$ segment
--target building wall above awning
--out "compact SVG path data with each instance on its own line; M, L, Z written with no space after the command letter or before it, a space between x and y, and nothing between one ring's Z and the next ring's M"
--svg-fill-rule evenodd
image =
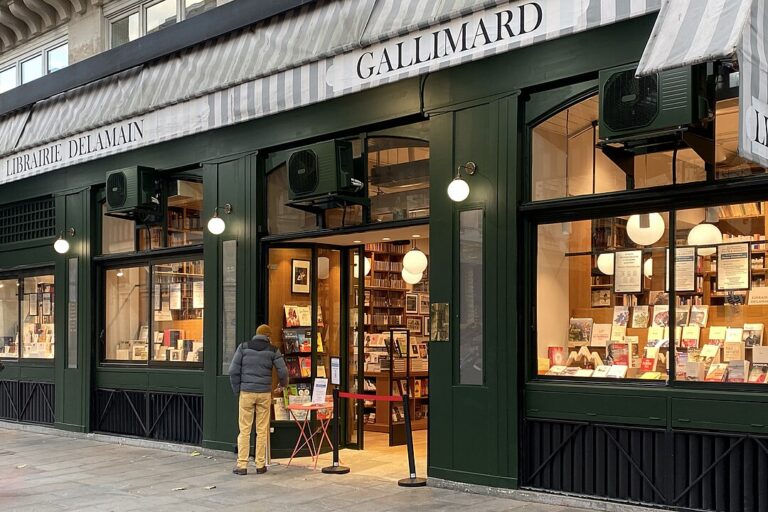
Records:
M659 0L355 0L321 0L254 25L39 102L0 120L0 184L110 154L277 113L384 84L653 12L659 9Z

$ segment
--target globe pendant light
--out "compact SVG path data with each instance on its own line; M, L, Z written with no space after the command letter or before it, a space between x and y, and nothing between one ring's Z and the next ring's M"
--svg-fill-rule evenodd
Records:
M648 258L644 263L643 268L643 272L646 277L650 279L652 277L653 273L653 262L652 258Z
M415 243L411 250L406 253L403 259L403 268L412 274L419 274L424 272L428 264L428 260L426 256L423 252L416 248Z
M627 225L627 234L632 241L639 245L645 246L649 246L660 240L664 233L665 229L665 225L663 217L658 213L651 213L649 214L631 215L628 220Z
M404 267L401 273L404 281L409 284L416 284L421 281L423 277L423 273L412 273L407 270Z
M597 267L603 274L608 275L614 275L614 253L603 253L598 256L597 261Z
M323 256L317 258L318 278L324 280L329 277L330 269L330 261L328 257L321 257Z
M705 222L697 225L690 230L687 241L688 245L696 246L698 254L704 256L713 254L717 251L715 247L707 246L722 243L722 234L717 226Z

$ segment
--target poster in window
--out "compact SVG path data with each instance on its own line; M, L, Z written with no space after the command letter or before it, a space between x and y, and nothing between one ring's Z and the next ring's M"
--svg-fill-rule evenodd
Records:
M291 287L292 293L310 294L310 261L306 260L292 259Z
M204 281L195 281L193 284L193 308L198 309L202 309L204 306Z
M696 251L695 247L676 247L675 252L675 288L677 292L691 292L696 291ZM666 291L669 291L669 272L666 272ZM669 251L667 248L666 255L666 268L669 269Z
M718 291L748 290L750 286L751 276L751 263L750 246L748 242L740 243L726 244L717 246L717 275L716 286Z
M619 251L615 252L614 282L614 289L615 293L642 293L642 250L630 250L628 251Z
M29 316L38 316L38 293L28 294L29 310Z
M181 283L171 283L170 286L170 310L181 310Z
M52 301L51 293L42 293L42 315L47 316L51 315L51 311Z
M153 297L153 308L156 312L157 311L161 309L161 288L160 284L155 284L154 286Z

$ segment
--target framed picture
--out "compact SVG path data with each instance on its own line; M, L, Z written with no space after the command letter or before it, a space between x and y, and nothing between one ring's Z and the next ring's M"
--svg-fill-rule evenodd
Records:
M420 356L418 344L414 343L412 343L409 350L411 359L412 358L419 358Z
M420 343L416 346L418 346L419 357L422 359L428 359L428 355L427 344L425 343Z
M405 310L406 314L418 314L418 294L412 293L406 293L405 304Z
M429 315L430 303L429 294L419 294L419 310L418 314L423 315Z
M406 317L406 326L408 330L412 333L416 334L420 334L422 331L422 321L421 317Z
M423 327L422 334L428 336L430 333L430 317L428 316L424 316L423 319Z
M291 288L292 293L310 294L310 261L306 260L292 259Z

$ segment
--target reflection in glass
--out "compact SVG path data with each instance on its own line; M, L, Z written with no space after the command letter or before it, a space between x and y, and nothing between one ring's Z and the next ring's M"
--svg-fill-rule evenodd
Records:
M68 66L68 43L47 51L47 72L51 73Z
M185 0L185 10L186 18L192 17L212 9L216 7L216 0Z
M54 279L52 275L45 275L24 278L22 283L23 299L21 304L22 326L22 358L33 358L52 359L54 355L54 325L55 321L54 304L55 299L54 288Z
M176 0L165 0L146 8L146 34L149 34L172 25L176 23L177 19L176 4Z
M105 275L105 348L103 356L105 360L116 361L148 361L149 322L149 267L141 266L106 270Z
M19 353L18 338L19 314L18 281L15 279L5 279L0 281L0 357L4 357L19 358Z
M134 13L111 23L111 47L114 48L138 38L140 34L139 29L139 13Z
M483 341L484 337L483 256L484 235L483 230L483 210L476 209L459 212L459 273L460 279L459 372L460 384L482 385L484 381L484 368Z
M21 63L21 83L24 84L41 77L43 74L43 58L42 54Z
M0 93L4 92L16 87L16 66L0 71Z

